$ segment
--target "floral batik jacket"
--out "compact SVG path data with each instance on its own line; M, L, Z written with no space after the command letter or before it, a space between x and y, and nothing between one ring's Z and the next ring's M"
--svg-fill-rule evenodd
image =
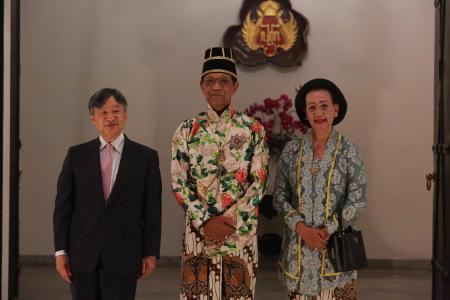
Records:
M310 296L318 295L323 290L341 287L350 282L356 278L356 272L335 273L332 265L327 256L327 252L322 252L311 249L297 236L295 230L297 222L303 222L306 226L318 228L326 227L331 235L337 228L337 222L334 215L337 205L343 204L343 223L344 228L355 222L366 205L367 200L366 191L366 182L363 164L358 151L358 147L338 132L334 128L327 142L325 153L321 160L313 161L313 150L312 129L304 135L288 143L284 149L279 160L275 187L274 206L278 213L284 218L285 230L279 267L279 274L289 291ZM299 159L302 163L299 169ZM312 172L314 164L316 171Z
M210 255L221 255L232 254L250 243L255 236L257 224L257 208L265 191L268 177L268 153L263 126L255 120L242 113L236 112L231 105L219 116L209 105L206 112L202 112L193 118L183 122L175 132L172 142L172 153L171 172L173 192L177 200L185 211L188 230L196 231L197 236L201 236L201 226L211 217L221 215L231 216L237 220L236 233L229 237L222 246L214 248L205 247L204 252Z

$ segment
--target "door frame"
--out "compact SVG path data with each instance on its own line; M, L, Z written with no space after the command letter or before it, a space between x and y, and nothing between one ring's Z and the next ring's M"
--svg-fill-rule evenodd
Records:
M3 41L2 46L3 53L2 70L2 83L1 104L3 108L3 113L1 117L0 128L1 135L0 142L2 150L2 158L0 163L2 171L0 178L2 182L1 191L2 196L1 215L1 232L2 254L0 279L2 283L0 293L3 300L16 298L18 291L19 259L19 203L18 199L19 185L19 151L20 147L19 136L19 111L20 65L20 0L4 0L2 10Z
M446 222L446 218L450 215L450 208L448 199L450 196L450 188L445 183L448 179L450 172L450 151L448 137L450 137L450 123L447 119L450 114L450 86L447 82L450 76L450 40L448 36L450 27L450 14L447 10L449 5L449 0L435 0L435 57L434 110L434 143L433 147L434 163L434 172L432 177L435 181L433 205L433 246L432 269L432 300L442 300L447 299L450 295L449 284L450 258L448 252L450 249L450 222Z

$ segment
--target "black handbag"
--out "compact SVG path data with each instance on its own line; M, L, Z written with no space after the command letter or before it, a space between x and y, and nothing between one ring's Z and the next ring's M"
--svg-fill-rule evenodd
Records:
M343 230L342 225L342 208L337 212L338 220L338 230L331 235L328 241L327 248L330 259L336 272L343 272L361 269L367 267L367 259L361 230L356 230L350 226Z

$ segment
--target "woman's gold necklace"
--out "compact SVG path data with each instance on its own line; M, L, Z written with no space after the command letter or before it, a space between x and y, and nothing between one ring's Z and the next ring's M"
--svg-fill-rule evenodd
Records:
M310 166L309 170L311 174L311 175L315 176L316 175L320 172L320 165L319 160L312 160L311 164L311 168Z

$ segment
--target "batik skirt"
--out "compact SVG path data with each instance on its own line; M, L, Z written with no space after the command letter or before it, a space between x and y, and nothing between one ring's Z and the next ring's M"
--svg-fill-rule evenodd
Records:
M347 283L344 287L324 290L319 295L315 296L308 296L299 294L294 292L290 292L288 296L288 300L356 300L356 281L354 280L351 282Z
M189 224L185 233L183 246L182 263L182 281L180 295L180 300L245 300L254 299L256 276L258 265L257 240L256 235L250 244L238 250L232 255L225 255L207 256L204 251L203 237Z

